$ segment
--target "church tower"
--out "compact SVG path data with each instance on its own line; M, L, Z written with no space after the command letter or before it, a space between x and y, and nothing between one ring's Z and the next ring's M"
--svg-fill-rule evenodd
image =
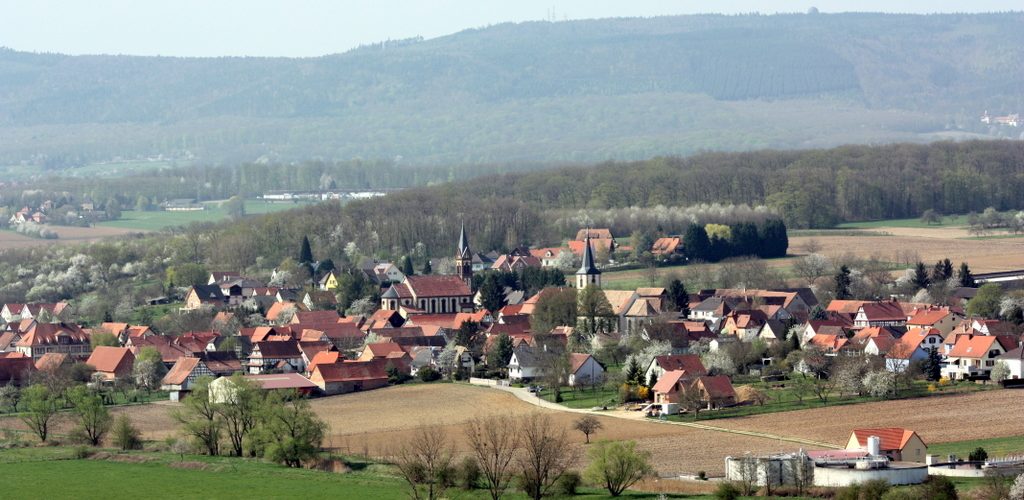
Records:
M585 240L585 244L581 267L576 273L576 288L580 290L588 286L593 285L599 287L601 286L601 271L596 267L588 230Z
M464 222L461 228L457 251L454 261L457 276L465 282L468 286L472 286L472 278L473 274L472 263L472 253L468 244L468 240L465 229Z

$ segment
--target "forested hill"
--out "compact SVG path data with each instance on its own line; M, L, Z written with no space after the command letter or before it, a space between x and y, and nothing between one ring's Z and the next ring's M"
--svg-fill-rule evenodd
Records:
M391 42L318 58L186 58L33 54L0 49L0 166L27 162L57 168L105 160L157 156L215 162L310 159L395 159L414 164L634 159L707 150L813 147L853 142L916 141L976 134L1016 136L1019 130L982 126L977 118L985 110L998 115L1024 109L1024 13L972 15L800 14L764 16L694 16L505 24L423 41Z

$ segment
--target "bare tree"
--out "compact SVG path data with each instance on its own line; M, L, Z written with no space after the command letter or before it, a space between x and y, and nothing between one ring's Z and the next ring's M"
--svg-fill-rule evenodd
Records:
M814 394L823 404L827 404L828 399L836 387L836 383L833 377L818 379L815 380L811 389Z
M548 493L556 482L576 459L576 451L570 445L565 428L555 428L549 416L536 413L524 417L519 428L519 432L523 447L518 459L519 468L523 478L524 488L529 496L535 500L539 500Z
M786 468L789 472L783 475L788 477L797 491L797 495L802 495L808 487L812 485L813 481L813 466L802 448L792 459L786 462Z
M585 415L577 420L574 425L574 429L578 430L584 434L586 438L586 443L590 444L590 435L603 428L603 424L596 417L589 415Z
M410 497L416 500L422 499L433 500L441 497L451 477L454 453L444 430L440 426L422 427L411 440L393 454L394 462L400 473L411 489Z
M690 383L685 383L680 394L680 404L693 414L694 422L698 419L700 409L704 402L704 398L696 384Z
M497 416L486 419L478 418L470 421L466 430L468 440L480 466L481 471L487 483L492 500L498 500L508 488L513 476L513 461L518 443L518 435L516 427L512 419L506 416Z

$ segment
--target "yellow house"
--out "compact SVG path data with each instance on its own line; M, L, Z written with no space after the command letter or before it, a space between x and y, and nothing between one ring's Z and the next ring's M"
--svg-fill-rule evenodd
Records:
M319 286L320 290L325 291L332 291L338 289L338 280L336 275L333 270L329 272L319 280Z
M845 450L856 451L869 451L869 437L879 437L879 454L886 456L894 461L915 462L924 463L927 455L927 446L919 436L912 430L900 428L868 428L853 430Z

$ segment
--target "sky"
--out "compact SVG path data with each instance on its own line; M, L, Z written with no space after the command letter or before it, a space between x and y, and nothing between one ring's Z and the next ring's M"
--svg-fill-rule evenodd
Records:
M342 52L357 46L392 39L416 37L430 38L504 22L520 22L550 19L563 20L615 17L643 17L700 13L805 12L813 5L822 13L857 11L922 13L947 12L987 12L1019 10L1024 6L1019 0L900 0L809 0L805 3L788 0L700 0L508 0L504 1L478 0L123 0L0 0L0 46L24 51L75 54L117 54L183 56L273 56L306 57Z

